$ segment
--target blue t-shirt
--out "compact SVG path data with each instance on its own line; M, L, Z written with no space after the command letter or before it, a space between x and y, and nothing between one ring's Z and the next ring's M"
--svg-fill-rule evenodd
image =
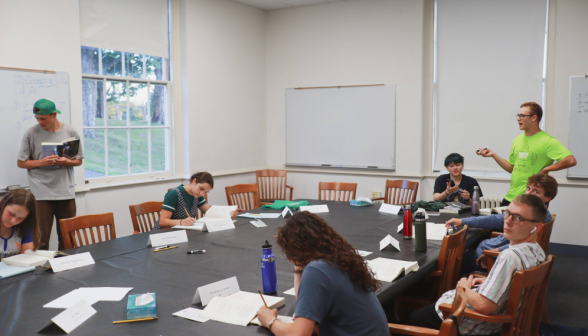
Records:
M22 237L18 237L18 234L16 234L16 230L13 228L11 237L6 238L0 237L0 259L16 255L21 253L22 244L29 243L33 241L32 232L28 225L25 232Z
M339 335L355 335L390 336L387 320L383 309L374 293L359 289L354 286L347 274L341 272L339 268L323 260L317 260L309 263L304 270L299 288L295 316L307 318L317 322L320 336Z

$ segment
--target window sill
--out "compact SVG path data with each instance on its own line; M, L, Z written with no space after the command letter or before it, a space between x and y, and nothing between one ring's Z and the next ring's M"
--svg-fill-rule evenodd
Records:
M92 185L91 186L87 185L80 186L76 184L75 193L82 193L87 192L92 190L96 190L117 187L133 185L138 185L145 184L162 182L177 181L187 179L184 177L160 177L156 178L153 178L138 180L109 182L100 184Z

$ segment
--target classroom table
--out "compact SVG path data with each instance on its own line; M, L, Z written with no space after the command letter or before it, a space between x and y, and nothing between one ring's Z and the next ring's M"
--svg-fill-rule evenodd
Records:
M279 314L292 316L295 310L295 297L282 293L293 287L293 266L289 264L277 244L275 238L278 226L284 224L286 219L263 219L267 227L258 228L250 224L251 219L238 218L234 229L212 233L187 230L188 242L177 244L178 248L157 252L147 245L149 232L64 251L71 254L91 252L96 264L58 273L36 271L0 281L0 323L3 335L34 335L63 310L43 308L43 305L79 287L133 287L129 294L156 292L158 320L112 325L113 321L126 319L126 298L117 302L99 301L92 306L98 312L74 330L70 335L233 335L272 335L266 328L251 325L244 327L211 321L200 323L171 315L187 307L202 308L200 304L190 305L197 287L231 277L236 275L241 290L253 292L262 287L260 257L265 239L272 243L277 265L278 295L286 298L286 305L279 309ZM308 200L312 204L328 204L329 212L318 214L357 249L372 252L366 259L382 257L419 262L419 271L400 277L393 282L382 282L382 287L377 296L381 303L390 302L415 283L422 279L436 267L441 241L428 240L427 252L414 252L414 240L404 240L402 234L396 231L404 216L387 214L378 212L380 205L353 207L346 202ZM389 248L379 252L379 243L388 233L400 241L401 252ZM485 230L470 229L466 246L474 244L486 234ZM456 215L444 215L431 217L426 221L440 223ZM43 331L41 335L64 335L59 329L51 328ZM206 254L187 254L187 250L206 249ZM278 212L256 209L249 212ZM167 232L172 229L162 229L151 233Z

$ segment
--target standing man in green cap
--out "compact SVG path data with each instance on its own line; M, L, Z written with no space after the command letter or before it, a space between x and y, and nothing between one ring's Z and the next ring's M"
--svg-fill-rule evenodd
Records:
M81 165L84 157L82 147L79 148L78 155L71 159L54 155L42 157L42 142L49 142L56 143L68 138L75 137L79 138L77 131L70 125L58 121L57 116L61 111L57 110L55 105L50 99L40 99L34 105L33 112L38 124L30 128L25 132L18 157L17 164L19 168L27 169L30 190L36 196L41 232L41 238L40 249L48 250L49 243L54 217L56 221L59 245L58 250L64 249L59 220L75 217L76 213L75 194L75 184L73 172L73 167Z

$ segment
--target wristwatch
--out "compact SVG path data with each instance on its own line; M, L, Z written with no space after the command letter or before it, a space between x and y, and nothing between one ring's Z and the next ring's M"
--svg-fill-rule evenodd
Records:
M268 324L268 328L271 332L271 328L273 324L277 319L278 318L273 318Z

